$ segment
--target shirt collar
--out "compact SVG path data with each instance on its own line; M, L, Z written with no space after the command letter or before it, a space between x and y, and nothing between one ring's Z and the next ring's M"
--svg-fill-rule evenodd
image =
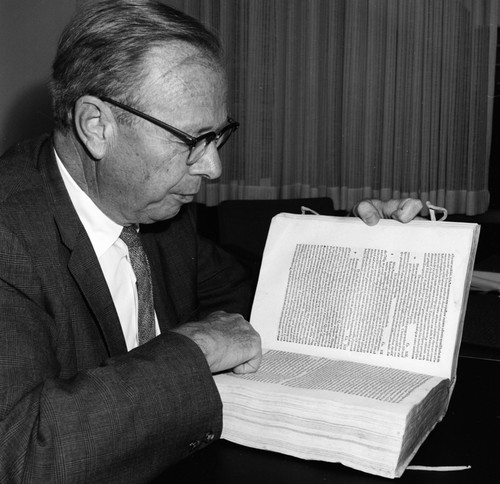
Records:
M66 188L77 213L87 233L98 258L102 256L116 241L119 237L123 228L121 225L117 224L104 214L78 185L71 176L55 151L56 160Z

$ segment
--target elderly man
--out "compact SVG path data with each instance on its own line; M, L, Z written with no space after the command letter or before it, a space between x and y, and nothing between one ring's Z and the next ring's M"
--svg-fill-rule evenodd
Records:
M163 5L144 1L90 2L78 12L61 37L53 69L52 88L55 124L54 134L16 145L0 159L0 482L146 482L167 466L220 437L223 409L211 373L229 369L238 372L256 371L261 357L260 339L242 315L248 315L250 292L242 271L221 250L198 238L189 204L204 179L217 178L222 171L218 151L238 125L228 115L225 78L219 41L198 22ZM405 219L415 214L397 200L394 206L368 200L357 207L358 214L370 224L387 215Z

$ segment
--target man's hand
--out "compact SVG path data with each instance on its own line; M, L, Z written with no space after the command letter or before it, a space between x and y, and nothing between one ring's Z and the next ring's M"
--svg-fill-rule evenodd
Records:
M423 207L422 201L416 199L409 198L405 199L393 199L385 201L374 199L361 200L353 209L353 213L364 221L368 225L376 225L381 218L391 218L401 222L406 223L412 220L416 217Z
M230 369L236 373L251 373L257 371L262 358L262 353L260 336L241 315L227 313L223 311L213 313L203 320L198 322L190 322L172 330L193 340L204 353L212 373Z

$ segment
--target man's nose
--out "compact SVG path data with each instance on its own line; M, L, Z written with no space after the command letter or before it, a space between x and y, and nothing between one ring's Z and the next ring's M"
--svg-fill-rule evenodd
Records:
M222 172L222 166L218 151L214 143L212 141L206 148L202 156L194 163L190 166L190 173L193 175L199 175L209 179L215 179L220 177Z

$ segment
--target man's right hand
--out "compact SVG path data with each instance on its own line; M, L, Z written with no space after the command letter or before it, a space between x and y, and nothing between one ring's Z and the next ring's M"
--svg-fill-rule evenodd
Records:
M247 321L240 314L232 314L221 311L216 311L201 321L187 323L172 330L189 338L199 346L206 358L212 373L231 369L234 373L251 373L256 371L260 364L262 357L261 340L259 335Z

